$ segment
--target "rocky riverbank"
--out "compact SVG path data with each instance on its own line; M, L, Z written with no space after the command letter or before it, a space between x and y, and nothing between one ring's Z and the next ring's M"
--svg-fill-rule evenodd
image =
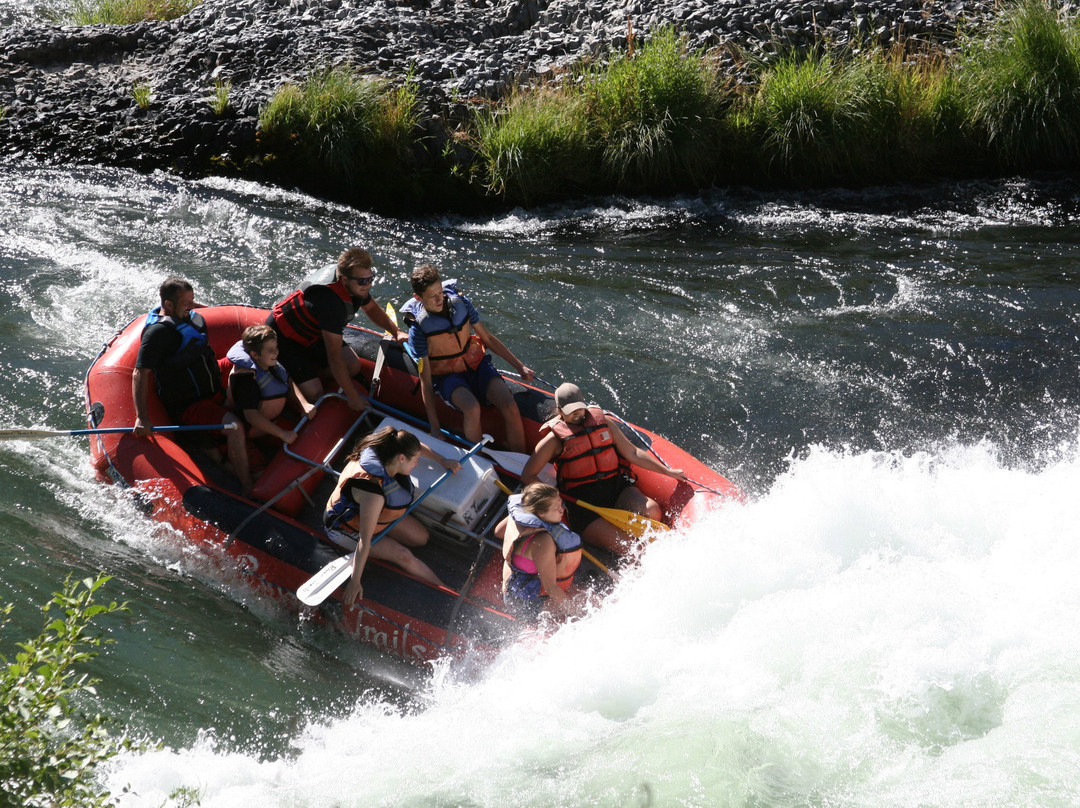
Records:
M629 22L637 38L668 24L685 33L694 47L711 48L731 43L757 51L770 49L776 41L805 44L825 37L841 44L854 38L881 46L902 38L951 43L960 24L978 25L994 13L991 2L965 0L943 3L895 0L635 0L615 7L597 0L475 0L454 3L418 0L209 0L178 20L122 26L9 26L0 33L0 158L92 163L203 172L254 153L259 110L283 82L300 80L315 66L349 62L366 72L400 82L409 73L417 82L428 153L437 155L466 104L499 97L512 85L588 57L602 57L612 47L625 47ZM211 107L216 82L229 82L228 109L221 115ZM141 86L148 95L138 104L134 87Z

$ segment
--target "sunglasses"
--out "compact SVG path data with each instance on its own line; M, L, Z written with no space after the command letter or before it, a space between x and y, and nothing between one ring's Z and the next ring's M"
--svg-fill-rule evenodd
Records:
M348 275L342 276L346 279L354 282L361 286L371 285L375 278L374 271L372 275L364 277L360 277Z

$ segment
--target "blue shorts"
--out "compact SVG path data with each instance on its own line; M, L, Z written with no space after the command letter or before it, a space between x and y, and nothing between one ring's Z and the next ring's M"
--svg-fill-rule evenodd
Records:
M487 390L492 381L501 377L491 360L489 356L485 356L478 367L474 370L432 377L432 385L437 394L450 406L456 410L451 400L453 394L457 388L464 387L472 392L480 404L491 404L487 399Z

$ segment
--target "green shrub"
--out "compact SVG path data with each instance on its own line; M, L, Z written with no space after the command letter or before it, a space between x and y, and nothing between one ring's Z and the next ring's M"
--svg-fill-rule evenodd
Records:
M348 186L363 181L368 173L380 174L404 160L417 123L417 101L413 81L395 89L384 81L360 76L349 66L316 70L302 85L285 85L279 89L261 113L259 122L263 146L271 152L298 158L298 169L320 171L331 177L340 177Z
M601 154L602 171L618 190L660 190L673 187L699 186L711 182L715 156L713 133L726 98L715 74L701 55L688 52L685 41L668 27L649 40L634 57L619 56L600 69L589 72L584 85L588 114Z
M865 65L855 66L841 62L830 52L803 57L791 53L765 69L756 91L747 97L733 115L732 124L746 143L755 172L772 177L811 181L854 174L854 166L865 163L864 151L875 146L871 107L878 99L881 86L867 81L870 77Z
M106 720L100 715L86 717L79 714L71 700L82 694L93 694L97 680L76 672L76 667L96 657L94 650L106 641L89 632L93 619L127 609L114 602L106 606L94 602L94 595L109 578L104 575L74 583L69 576L61 592L42 608L46 622L38 638L17 645L20 650L12 661L0 654L3 669L0 674L0 789L0 806L49 806L53 808L82 808L112 804L108 794L98 791L91 779L97 766L115 756L122 749L134 748L129 739L112 739L106 728ZM12 607L9 603L0 613L0 631L6 627Z
M74 0L68 18L73 24L80 25L104 24L119 25L126 25L149 20L170 20L182 16L201 4L202 0Z
M546 87L532 90L518 90L496 110L482 112L477 121L476 146L482 163L483 183L488 190L514 203L530 204L571 194L577 190L587 190L589 182L595 179L594 150L591 145L583 100L579 95L565 89Z
M685 41L668 28L660 32L633 56L618 56L605 66L585 69L562 84L515 90L505 102L478 115L475 139L485 186L508 201L532 203L584 191L660 191L705 186L713 180L716 153L713 141L716 124L727 97L709 63L700 55L688 53Z
M1044 0L1025 0L1005 11L982 39L966 38L959 66L967 121L1005 167L1075 167L1080 157L1080 36L1075 19L1062 20Z

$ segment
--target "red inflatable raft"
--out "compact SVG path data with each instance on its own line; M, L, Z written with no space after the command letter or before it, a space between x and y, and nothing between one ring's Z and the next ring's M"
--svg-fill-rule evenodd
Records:
M388 422L411 429L434 448L449 455L462 441L438 444L427 433L415 370L398 344L368 330L350 326L345 337L364 362L362 383L369 383L380 351L384 359L377 394L364 412L352 412L338 394L324 397L313 420L299 423L296 442L269 459L250 499L243 497L235 480L203 454L203 433L162 432L141 440L126 432L91 436L94 469L101 479L130 487L147 503L152 517L168 523L247 578L256 589L305 610L295 596L297 588L341 553L322 538L321 513L344 457L356 439ZM408 660L421 661L475 647L495 647L519 627L504 611L500 592L502 553L490 532L505 513L505 497L496 486L496 475L513 488L517 483L505 470L479 455L428 497L414 512L431 530L431 541L415 551L448 585L435 588L377 560L370 560L364 574L364 601L344 608L338 592L317 609L317 615L353 637ZM670 442L637 426L622 425L629 439L671 465L685 470L693 485L635 467L640 489L662 504L666 524L690 525L717 502L741 495L731 483ZM108 342L87 373L85 390L90 427L124 427L135 423L131 381L145 316L137 317ZM267 310L245 306L201 307L216 355L223 356L247 326L265 321ZM536 443L540 426L555 410L550 394L507 377L522 414L528 443ZM484 429L502 446L502 422L496 410L484 413ZM440 417L447 430L461 430L460 414L442 406ZM156 424L169 423L163 405L151 394L151 414ZM414 475L423 490L437 474L421 464ZM585 586L597 571L583 563L575 586Z

